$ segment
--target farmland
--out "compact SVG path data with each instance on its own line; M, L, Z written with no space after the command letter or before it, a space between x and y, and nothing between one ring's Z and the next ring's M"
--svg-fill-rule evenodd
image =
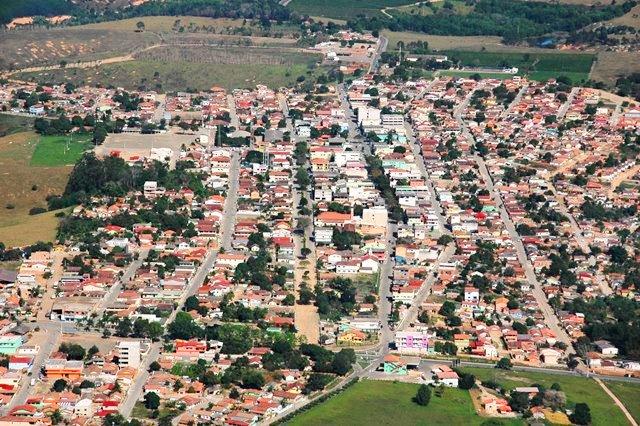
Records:
M533 372L507 371L497 369L464 367L464 371L474 374L477 378L484 381L489 380L496 382L508 390L521 386L530 386L534 384L539 384L549 388L554 383L558 383L567 398L567 404L570 408L577 403L583 402L588 404L591 410L594 425L626 425L627 423L623 413L595 381L583 377Z
M418 386L414 384L364 380L359 382L325 402L295 417L286 424L294 426L301 425L341 425L345 424L354 425L401 425L405 424L420 425L448 425L455 424L478 425L487 419L476 414L468 391L456 389L447 389L443 397L432 396L430 403L426 408L412 402L412 398L416 393ZM523 424L518 420L504 420L501 424Z
M408 0L292 0L289 6L292 10L304 15L342 19L350 19L359 15L374 16L382 16L380 10L384 8L402 6L414 3L416 1Z
M63 193L71 167L48 167L31 165L31 160L38 141L37 135L29 131L21 131L0 138L0 166L3 185L0 185L0 199L2 203L0 207L0 240L9 245L16 244L27 244L40 240L51 240L55 235L57 220L51 212L33 216L29 215L29 210L34 207L41 207L46 208L46 200L47 195ZM0 127L6 127L6 122L15 122L15 118L0 114Z

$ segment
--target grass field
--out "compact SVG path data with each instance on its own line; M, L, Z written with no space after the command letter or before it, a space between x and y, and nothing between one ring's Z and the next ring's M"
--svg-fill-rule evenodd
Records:
M34 207L41 207L46 208L46 196L53 194L59 194L63 192L71 169L69 166L57 167L31 166L31 159L38 142L38 136L34 133L27 130L0 138L0 199L0 240L9 245L23 245L32 243L39 240L48 241L54 239L57 222L53 212L32 216L28 214L30 209ZM14 121L14 117L0 115L0 128Z
M627 421L622 412L595 381L581 377L533 372L507 371L498 369L466 367L462 370L472 373L480 380L493 380L510 390L516 387L538 384L548 387L557 382L567 397L567 403L569 407L579 402L584 402L588 404L591 411L594 426L605 425L609 426L620 425L627 425Z
M57 70L43 73L33 73L19 74L20 78L29 79L44 83L51 83L71 81L79 85L110 85L132 90L142 87L164 91L175 91L190 88L197 90L207 90L214 86L221 86L228 89L237 88L253 88L257 84L264 84L274 88L292 85L298 76L305 75L310 72L308 66L304 64L297 64L289 66L281 65L241 64L214 64L183 62L140 61L130 61L121 63L105 65L100 67L74 70L70 69ZM154 76L155 72L159 73L158 77Z
M415 0L292 0L288 6L293 10L304 15L342 19L350 19L359 15L374 16L381 16L381 9L387 7L393 7L402 6L415 3Z
M629 411L636 421L640 423L640 384L635 383L617 382L611 381L605 383L610 390L616 395Z
M479 74L483 78L487 78L504 80L512 78L513 76L512 74L502 73L488 73L482 72L478 73L473 71L455 70L445 70L439 72L439 75L445 76L449 76L467 78L472 75Z
M457 389L447 389L443 397L439 398L433 395L427 408L411 402L418 388L415 384L363 380L325 402L293 418L287 425L297 426L318 425L472 425L478 425L487 419L476 415L469 392ZM518 420L502 422L506 425L524 424Z
M73 166L77 160L81 157L84 152L92 148L91 134L79 134L81 135L59 136L41 136L32 155L30 165L33 166L45 166L49 167L66 166L68 165Z

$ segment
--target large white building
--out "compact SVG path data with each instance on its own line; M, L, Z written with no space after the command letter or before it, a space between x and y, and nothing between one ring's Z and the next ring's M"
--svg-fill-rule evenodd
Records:
M371 126L379 126L381 123L381 112L378 108L364 107L359 107L358 110L358 124L364 127Z
M379 227L386 227L388 220L388 213L387 209L383 206L377 206L375 207L363 209L362 216L362 224L365 225Z
M140 341L120 341L117 347L119 355L119 365L126 367L139 368L141 360L141 346Z

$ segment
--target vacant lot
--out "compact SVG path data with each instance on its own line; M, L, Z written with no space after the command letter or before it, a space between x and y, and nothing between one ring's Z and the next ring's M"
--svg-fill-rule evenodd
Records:
M374 16L382 16L380 9L388 7L396 7L416 3L412 0L293 0L289 3L289 7L300 14L314 16L341 19L350 19L359 15Z
M640 423L640 384L636 383L617 382L612 381L608 382L605 382L606 386L616 395L629 411L636 421Z
M41 136L31 158L30 166L73 166L86 150L92 149L91 134L72 134L68 136Z
M429 404L426 408L411 402L417 391L418 385L413 384L363 380L325 402L294 418L286 424L294 425L478 425L486 420L476 414L468 391L456 389L447 389L443 397L439 398L433 395ZM523 424L518 420L506 421L502 424Z
M628 75L634 72L640 72L640 60L638 52L599 52L591 77L593 80L605 82L613 86L617 78L624 75Z
M257 84L265 84L274 88L292 85L298 76L311 72L306 64L282 65L242 64L219 64L195 63L179 61L170 62L160 61L130 61L93 68L79 69L65 69L46 72L20 74L18 78L29 79L44 83L53 83L71 81L79 85L99 85L122 87L129 90L144 88L170 92L189 88L197 90L207 90L214 86L221 86L228 89L237 88L253 88Z
M509 390L521 386L529 386L535 384L543 385L548 388L554 383L558 383L567 397L567 403L570 408L575 404L581 402L587 403L590 408L594 425L627 425L627 421L622 412L595 381L582 377L532 372L510 371L486 368L466 368L462 369L473 374L480 380L493 380Z
M57 221L52 212L33 216L28 214L30 209L34 207L41 207L46 208L46 195L59 194L64 190L71 167L53 167L31 166L31 159L38 141L38 136L32 132L21 132L0 138L0 179L2 183L0 189L0 240L10 245L20 245L32 243L38 240L50 240L54 237ZM4 123L4 115L0 115L0 123Z
M414 41L427 41L431 49L441 50L452 49L479 51L483 48L492 51L513 50L513 47L503 45L501 41L501 37L493 36L444 36L430 35L412 32L397 32L385 30L381 32L389 41L388 50L395 50L398 42L402 40L405 44Z

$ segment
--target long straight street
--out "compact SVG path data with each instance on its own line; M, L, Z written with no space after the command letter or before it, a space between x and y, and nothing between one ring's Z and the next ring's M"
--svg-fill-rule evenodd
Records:
M232 154L229 175L229 186L225 202L223 221L221 229L220 246L226 250L230 250L237 210L239 170L239 154L236 150ZM147 354L143 359L137 375L134 379L120 408L121 414L129 418L137 400L142 396L143 387L149 376L149 365L158 359L163 342L153 342ZM204 282L207 276L212 269L217 255L216 251L210 250L196 273L191 279L177 305L165 322L165 324L170 324L182 309L188 297L195 294L197 290Z

